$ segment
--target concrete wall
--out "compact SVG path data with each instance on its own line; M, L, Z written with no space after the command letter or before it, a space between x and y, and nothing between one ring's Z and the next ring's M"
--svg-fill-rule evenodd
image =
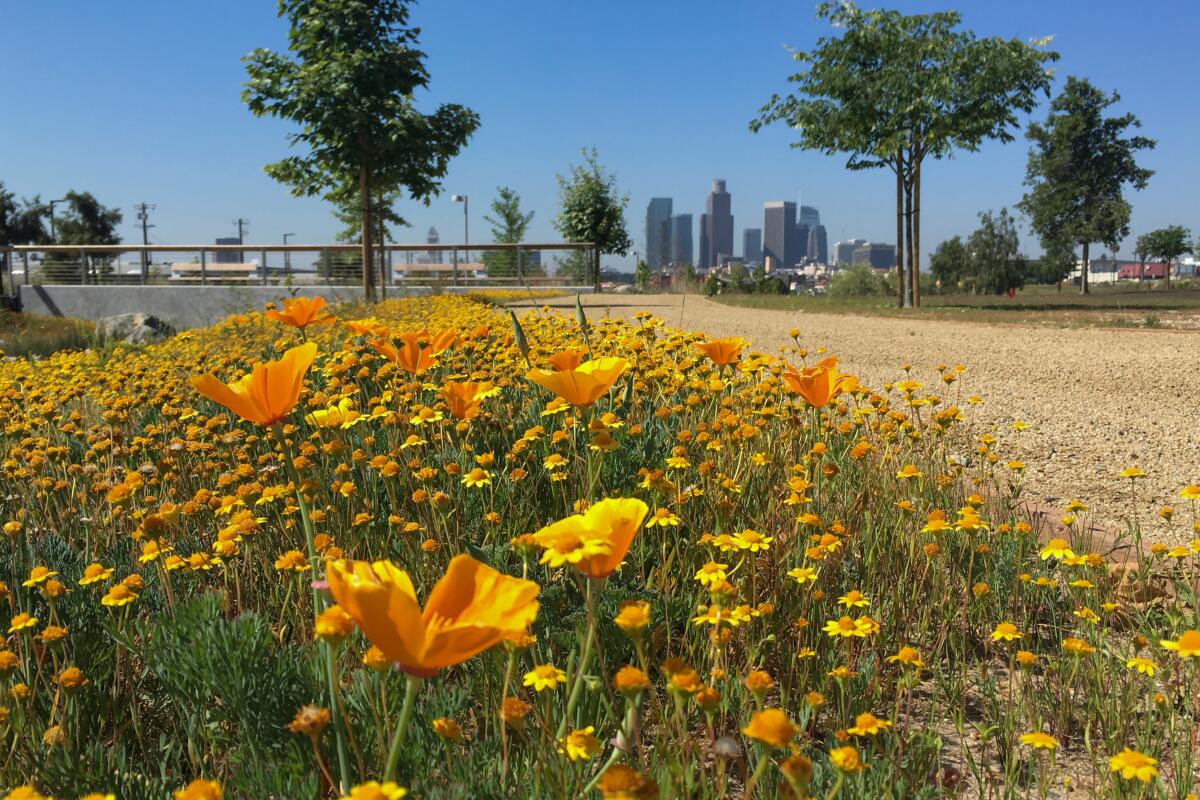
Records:
M20 287L21 308L24 312L43 315L73 317L91 320L128 313L146 313L167 321L179 329L210 325L231 314L263 309L266 304L292 296L285 286L116 286L27 285ZM297 294L310 297L323 296L331 303L361 300L362 288L355 286L303 286L297 287ZM409 296L429 293L428 289L413 287L402 289L389 287L388 296Z

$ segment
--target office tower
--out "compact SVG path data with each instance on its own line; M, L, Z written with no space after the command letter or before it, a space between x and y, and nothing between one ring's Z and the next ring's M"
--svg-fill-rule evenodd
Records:
M796 241L796 204L789 201L771 201L764 204L764 219L762 245L762 253L764 264L767 258L771 258L776 268L790 268L796 263L798 252Z
M868 242L856 247L854 253L854 266L865 265L875 268L893 268L896 264L896 249L894 245Z
M807 240L807 256L809 260L815 263L824 265L828 263L828 255L827 234L824 226L819 224L810 227Z
M710 229L711 219L707 213L700 214L699 247L699 256L697 262L697 266L703 269L707 269L711 264L711 238Z
M671 253L670 260L672 267L677 269L686 264L694 264L693 249L692 214L676 214L671 217L670 223L671 227Z
M240 252L230 251L220 251L213 254L215 263L244 263L244 254ZM243 243L239 237L220 237L215 239L215 244L220 245L238 245Z
M713 179L712 192L708 195L706 208L707 226L707 243L702 239L701 246L702 266L710 267L719 265L721 256L731 256L733 252L733 217L731 213L731 196L726 190L726 185L724 179Z
M835 244L835 250L834 263L838 266L848 266L854 264L854 252L857 247L868 242L862 239L852 239L847 241L840 241Z
M743 261L747 264L760 264L762 261L762 230L758 228L746 228L743 232Z
M431 226L427 234L427 244L440 244L440 238L435 226ZM429 263L438 264L442 263L443 259L443 253L439 250L428 251Z
M798 223L806 225L811 229L821 223L819 211L816 207L804 205L800 205L798 215Z
M671 219L673 211L673 198L658 197L650 200L647 208L645 220L646 262L652 270L659 270L666 266L671 260Z
M791 252L794 252L796 261L798 263L807 259L810 229L809 225L798 221L795 227L795 249Z

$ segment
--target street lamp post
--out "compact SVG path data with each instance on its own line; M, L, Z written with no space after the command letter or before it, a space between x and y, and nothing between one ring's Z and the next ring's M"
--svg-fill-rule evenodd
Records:
M469 244L469 199L467 195L462 195L456 194L451 197L452 202L459 202L463 203L464 211L464 245ZM458 268L457 251L455 251L455 258L453 270L453 284L457 286L459 281ZM465 263L470 263L469 250L464 249L464 257Z
M67 199L63 198L49 201L49 217L51 244L56 243L55 221L54 212L54 205L62 203L68 203Z
M290 251L285 251L284 256L284 264L285 276L290 276L291 270L291 255ZM296 235L293 233L284 233L282 237L283 239L283 243L286 247L289 237Z

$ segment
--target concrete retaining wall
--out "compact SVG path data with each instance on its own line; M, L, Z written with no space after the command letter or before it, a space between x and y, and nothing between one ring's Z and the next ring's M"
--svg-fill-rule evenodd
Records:
M21 308L26 313L71 317L93 320L115 315L140 312L158 317L181 329L212 324L231 314L263 309L267 303L280 301L293 295L284 286L86 286L64 285L29 285L20 287ZM355 286L297 286L297 294L310 297L323 296L331 303L361 300L362 288ZM401 289L389 287L389 297L428 294L430 290L408 287Z

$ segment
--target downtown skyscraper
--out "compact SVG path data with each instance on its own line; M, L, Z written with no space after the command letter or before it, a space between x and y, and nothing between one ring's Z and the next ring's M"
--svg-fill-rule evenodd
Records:
M745 264L762 264L762 229L758 228L745 228L743 231L743 244L742 259Z
M701 258L700 267L716 267L722 262L723 258L727 260L733 256L734 223L731 211L731 196L726 190L726 182L722 179L714 179L707 199L706 214L702 217L700 250Z
M762 245L762 253L764 264L769 257L775 269L789 269L796 264L801 256L796 218L796 204L789 201L770 201L764 204L764 219Z
M694 265L693 248L692 214L675 214L670 218L671 232L670 242L671 246L670 262L673 269L678 269L685 265Z
M672 261L672 237L671 220L673 212L673 198L657 197L651 199L647 207L645 221L646 261L651 270L662 270Z

